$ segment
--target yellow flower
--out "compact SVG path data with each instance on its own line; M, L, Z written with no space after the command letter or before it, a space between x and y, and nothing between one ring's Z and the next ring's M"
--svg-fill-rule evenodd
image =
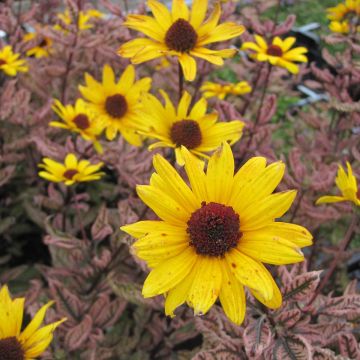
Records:
M82 160L78 161L75 154L69 153L65 159L64 164L57 162L49 158L43 158L43 164L38 165L45 170L39 172L39 176L47 180L54 182L64 182L68 186L72 185L78 182L84 182L98 180L105 174L102 172L98 172L103 165L101 162L95 165L86 160Z
M284 40L278 37L275 37L270 45L268 45L264 38L258 35L254 35L256 42L244 42L241 48L245 50L249 49L255 51L250 56L259 61L263 62L266 61L275 66L286 68L290 73L297 74L299 70L298 66L293 62L307 62L308 60L304 54L308 51L305 47L299 47L291 49L297 39L294 37L289 37Z
M41 308L23 331L21 331L23 320L24 303L25 299L21 298L11 299L7 286L5 285L0 290L0 359L12 359L31 360L36 358L44 352L51 342L53 338L53 333L58 326L66 320L65 318L40 328L46 314L47 309L53 304L53 300Z
M25 60L18 59L21 55L17 53L13 53L11 46L6 46L1 49L0 50L0 70L4 71L8 76L16 76L17 72L26 72L28 71L28 67Z
M347 167L348 173L347 175L345 171L342 166L339 165L339 167L336 179L336 184L343 196L323 196L319 198L316 202L316 204L331 203L341 202L346 201L352 201L355 205L360 206L360 192L358 189L357 180L353 174L351 166L349 162L347 162Z
M50 126L66 129L80 134L84 139L93 143L96 150L100 153L102 153L102 147L98 140L98 138L104 128L103 124L89 108L85 102L81 99L77 99L75 106L69 105L63 106L59 100L54 100L54 104L52 107L53 111L65 122L60 122L56 121L50 122Z
M27 42L31 41L35 39L37 40L38 44L32 48L26 51L26 55L29 56L35 56L35 58L48 57L50 54L53 41L49 38L48 37L40 36L35 32L31 32L33 33L27 33L23 38L23 42Z
M164 107L159 100L154 96L150 94L144 98L143 102L144 106L144 112L142 116L142 123L140 133L147 137L157 139L158 141L149 146L149 150L161 147L166 147L175 148L176 159L179 165L185 164L181 152L181 146L188 148L193 155L208 158L205 153L215 150L223 141L228 141L232 144L239 140L242 134L242 130L244 125L242 121L236 120L229 122L217 122L218 117L217 113L206 114L207 108L207 101L203 98L196 103L191 110L189 109L192 98L189 93L184 92L177 109L174 106L166 93L162 90L161 93L165 101Z
M205 314L215 302L218 297L226 314L233 323L239 324L243 321L245 314L245 300L244 285L262 303L271 308L281 307L282 299L281 294L270 273L262 263L279 265L300 262L305 259L299 248L312 244L312 236L306 229L298 225L274 221L288 210L295 198L297 191L288 191L272 194L284 175L285 167L282 162L276 162L266 167L266 159L262 157L251 158L234 176L234 161L230 146L226 143L212 155L209 161L206 175L186 149L182 148L185 164L185 168L191 188L187 184L167 161L158 154L154 156L154 165L156 172L151 176L150 185L137 185L137 194L160 217L161 221L143 221L123 226L122 230L138 239L133 246L138 256L145 261L152 270L145 281L142 292L144 297L151 297L161 294L165 294L165 313L172 316L176 308L185 302L194 309L195 315Z
M242 81L234 84L231 83L224 85L212 82L206 82L202 85L201 90L205 98L217 97L218 99L223 100L226 96L230 94L235 95L240 95L245 94L251 92L252 89L248 82Z
M104 14L97 10L93 9L91 9L84 11L80 11L78 17L78 26L79 30L85 30L93 28L93 24L92 24L88 22L95 18L100 18L104 16ZM74 23L74 21L73 17L70 12L68 8L62 13L58 14L57 17L61 20L67 25ZM59 30L65 30L60 26L62 25L56 25L55 24L54 29Z
M89 108L94 111L103 123L106 129L106 136L108 140L113 140L118 132L132 145L139 146L142 142L140 137L135 131L136 125L141 115L140 110L142 108L141 99L144 93L148 92L151 86L151 79L148 77L135 81L135 69L131 65L127 67L118 81L116 83L114 73L112 69L109 65L105 65L103 69L103 76L102 83L95 81L92 76L86 73L85 78L86 86L79 86L80 93L89 101Z
M123 25L143 33L150 38L134 39L122 45L118 51L119 55L131 59L132 63L137 64L163 56L176 56L180 63L186 79L192 81L196 77L197 66L194 57L202 58L216 65L223 65L223 58L231 57L236 53L235 49L216 50L207 48L207 45L237 37L244 32L244 26L229 22L218 25L221 14L220 4L216 4L214 10L206 22L204 22L208 6L208 0L194 0L191 13L183 0L173 0L171 13L166 6L155 0L148 0L147 4L152 12L154 17L143 15L129 15Z
M331 20L329 27L330 30L337 33L349 33L351 28L351 24L354 24L353 29L359 32L360 30L360 26L358 26L360 19L360 0L346 0L346 1L335 6L327 9L327 16L329 20Z

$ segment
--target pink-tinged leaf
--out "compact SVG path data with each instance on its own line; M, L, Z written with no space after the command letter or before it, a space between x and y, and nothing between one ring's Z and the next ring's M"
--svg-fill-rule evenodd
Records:
M109 224L108 215L108 211L105 205L102 205L100 209L97 217L94 223L91 228L91 232L93 240L97 241L101 241L105 239L105 238L113 233L113 229L112 228Z
M81 322L76 326L68 330L65 337L65 346L71 351L73 351L81 347L87 341L92 330L93 324L92 317L91 319L90 315L86 314Z
M328 298L324 299L319 309L318 308L318 313L321 314L338 317L344 317L348 320L352 320L360 317L360 295L349 295L332 298Z
M334 81L334 77L333 76L328 69L324 69L324 70L317 68L314 62L310 66L313 73L317 79L326 83L330 83Z
M287 18L283 23L276 27L276 28L272 35L275 36L280 36L285 34L289 32L292 28L295 23L296 19L296 16L292 14L287 17Z
M293 310L284 311L280 312L276 317L276 323L280 324L284 327L288 329L292 327L299 322L300 318L301 320L302 312L298 309L291 309Z
M15 172L16 166L12 165L9 165L0 170L0 187L5 185L5 184L9 182Z
M312 347L310 343L306 339L301 336L295 335L284 337L279 338L276 342L273 349L273 360L312 360Z
M343 334L339 335L338 340L339 344L340 354L347 357L351 359L360 359L360 349L359 344L355 337L352 333L346 333L348 334Z
M357 290L358 283L357 279L353 279L355 280L350 281L346 287L344 292L344 296L349 295L356 295L358 293Z
M308 272L301 275L296 276L291 282L291 283L286 286L283 291L284 294L283 299L287 301L300 301L309 300L319 284L321 271L311 271L313 272Z
M334 352L328 349L321 348L319 347L315 347L313 351L313 360L333 360L337 359L337 358Z
M273 336L270 328L264 317L260 317L255 323L251 323L245 330L243 337L246 353L251 359L260 359L260 357L263 352L270 344Z
M265 124L269 122L274 115L277 109L277 97L273 94L266 97L260 111L259 122L261 124Z
M193 357L192 356L191 360L235 360L244 359L246 358L244 353L238 348L232 344L230 343L221 343L215 348L211 350L206 351L202 351L197 354Z

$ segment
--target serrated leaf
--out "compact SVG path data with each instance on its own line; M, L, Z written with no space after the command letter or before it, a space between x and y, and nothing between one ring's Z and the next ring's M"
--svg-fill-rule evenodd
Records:
M355 337L352 333L348 333L346 334L342 334L338 336L339 344L340 354L344 356L348 357L351 359L360 359L360 348L358 343Z
M65 344L66 348L72 351L77 349L81 347L87 340L92 330L92 326L93 322L91 316L86 314L81 322L76 326L67 331L65 338Z
M286 337L280 338L276 341L276 343L273 349L273 356L274 360L312 360L312 348L309 342L306 341L303 337L295 335L291 335Z
M266 321L265 317L261 316L255 323L251 323L245 330L243 337L246 353L251 359L256 359L260 357L263 352L271 343L272 335L269 325Z

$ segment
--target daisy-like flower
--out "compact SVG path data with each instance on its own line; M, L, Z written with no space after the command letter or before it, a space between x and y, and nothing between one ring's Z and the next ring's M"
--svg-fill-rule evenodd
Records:
M26 42L37 40L37 45L26 51L26 55L29 56L33 56L36 58L48 57L50 55L51 49L53 42L50 38L40 35L35 32L30 32L32 33L28 33L23 37L23 41Z
M240 81L242 82L234 83L222 84L211 82L206 82L202 85L201 90L205 98L217 97L218 99L222 100L228 95L242 95L251 92L252 89L248 82L244 81Z
M198 101L190 111L191 97L188 92L184 92L177 109L173 105L168 95L164 91L160 91L166 104L164 105L154 96L149 94L143 99L144 109L144 113L141 118L142 124L138 127L143 129L140 133L147 137L157 139L158 141L149 146L149 150L161 147L167 147L174 148L177 162L180 166L184 164L181 152L181 146L185 146L195 157L210 158L205 154L214 150L221 145L222 142L228 141L232 144L240 139L244 125L242 121L236 120L229 122L217 122L218 117L217 113L206 114L207 110L207 101L203 98Z
M194 309L195 315L206 314L218 297L228 318L236 324L241 324L245 315L245 298L244 285L262 303L271 308L281 307L282 299L281 294L269 271L262 263L278 265L304 261L304 257L299 248L310 245L313 237L306 229L298 225L274 221L288 210L295 198L297 191L288 191L272 194L283 176L285 167L281 161L266 166L266 159L261 157L252 158L234 175L234 161L230 146L226 142L212 156L209 161L206 174L185 148L182 149L185 162L185 168L191 188L186 183L166 160L158 154L154 156L154 165L156 172L151 176L150 185L142 185L137 187L138 196L160 217L161 221L143 221L123 226L122 230L138 239L133 246L138 256L145 261L152 270L145 281L142 292L145 298L165 294L165 312L172 317L176 308L185 302Z
M242 48L244 50L250 50L255 51L250 56L258 61L263 62L267 61L272 65L286 68L290 73L297 74L299 71L299 66L293 62L308 62L308 58L304 55L308 50L304 47L300 47L292 48L296 40L296 37L289 37L283 40L279 37L275 37L269 45L263 37L259 35L254 36L256 42L247 42L243 43Z
M360 0L346 0L346 1L335 6L327 9L327 16L329 20L331 20L329 27L331 31L341 33L349 33L352 26L356 31L360 31Z
M75 106L69 105L64 105L58 100L54 100L54 104L52 108L57 115L64 121L62 122L56 121L50 122L50 126L66 129L80 134L83 139L87 141L90 141L94 144L95 150L102 154L102 147L98 140L99 137L103 129L103 123L95 116L94 112L90 110L86 103L82 99L78 99L75 104Z
M91 9L84 11L80 11L78 17L78 26L79 30L85 30L93 28L94 25L90 22L95 18L100 18L104 16L104 14L99 11L95 9ZM58 18L63 21L64 24L69 25L75 22L75 21L68 8L64 12L57 15ZM61 27L62 26L58 24L54 26L55 31L56 30L65 30Z
M21 54L15 53L14 53L11 46L8 45L0 49L0 68L3 72L9 76L16 76L17 72L26 72L28 71L28 67L25 60L19 59L20 55Z
M108 140L113 140L118 132L131 144L137 146L142 144L141 138L135 131L137 121L141 115L140 111L142 107L141 100L143 95L147 93L151 86L151 79L148 77L136 81L135 76L135 68L131 65L127 67L118 81L116 83L114 73L112 69L109 65L104 65L103 72L102 83L97 82L93 77L86 73L85 78L86 86L79 86L80 93L89 101L89 108L95 112L104 125L106 136Z
M353 202L356 206L360 206L360 191L358 188L357 181L353 173L352 168L349 162L346 163L348 172L347 175L343 167L339 165L337 176L335 182L338 188L341 192L343 196L323 196L319 198L316 202L316 204L331 203L341 202L345 201L349 201Z
M75 154L69 153L65 159L64 164L57 162L49 158L43 158L43 164L39 164L40 169L41 168L45 170L39 172L39 176L47 180L54 182L64 182L68 186L72 185L79 182L86 182L90 181L99 180L104 174L103 172L99 172L99 170L104 164L101 162L97 164L92 164L87 160L82 160L78 161Z
M244 26L229 22L218 25L221 14L220 4L216 4L212 13L204 23L208 6L208 0L193 0L191 13L183 0L173 0L171 13L166 6L155 0L148 0L147 4L151 10L154 17L143 15L129 15L124 24L130 28L141 32L151 38L134 39L122 45L118 52L121 57L131 58L132 63L137 64L163 56L176 56L180 63L186 80L193 81L196 75L197 67L194 57L202 58L216 65L223 65L223 58L230 58L236 53L235 49L216 50L207 48L207 45L237 37L244 32Z
M6 360L31 360L36 358L44 352L51 342L53 338L53 333L58 326L66 320L65 318L40 328L48 309L53 304L53 300L42 307L23 331L21 329L23 321L24 304L25 298L19 298L12 300L7 287L5 284L0 290L0 358Z

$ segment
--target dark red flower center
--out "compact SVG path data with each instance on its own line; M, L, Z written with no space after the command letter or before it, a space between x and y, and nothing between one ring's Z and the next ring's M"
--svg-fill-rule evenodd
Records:
M127 111L128 107L127 102L124 96L120 94L117 94L107 97L105 104L105 108L108 114L113 117L116 118L120 118L124 116Z
M76 127L82 130L89 128L90 124L90 122L88 116L84 114L79 114L73 119L73 123L77 126Z
M180 52L188 52L192 50L195 46L198 38L198 36L195 30L191 24L187 21L183 19L179 19L174 22L168 30L165 37L165 42L168 48Z
M241 236L239 215L235 213L232 207L213 202L207 204L203 201L201 208L192 213L190 219L187 223L188 226L187 231L190 237L190 246L194 246L197 254L219 257L223 256L228 251L236 246Z
M38 46L43 48L44 47L48 46L48 44L49 44L47 39L45 38L43 38L39 44L38 45Z
M193 149L197 147L201 144L202 138L201 131L199 125L196 121L192 120L182 120L174 123L170 130L170 137L172 141L177 147L182 145L189 149Z
M2 59L0 59L0 66L3 65L7 64L6 63L6 61Z
M23 360L25 359L24 354L24 352L19 341L14 337L7 337L9 338L0 339L0 359L3 360Z
M78 174L78 170L74 169L69 169L65 171L63 175L66 179L72 180L75 175Z
M357 192L357 197L360 201L360 187Z
M281 57L283 54L283 52L280 46L278 46L273 44L269 46L267 50L267 54L271 56Z

